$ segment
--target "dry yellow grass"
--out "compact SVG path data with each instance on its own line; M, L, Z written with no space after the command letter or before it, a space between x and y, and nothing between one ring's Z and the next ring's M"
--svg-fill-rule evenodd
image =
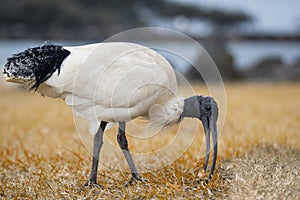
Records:
M76 131L71 109L65 105L63 101L40 97L35 95L0 88L0 179L0 198L9 199L20 197L26 199L64 199L117 198L123 199L132 198L138 199L143 198L147 199L183 198L231 198L235 197L250 198L272 198L276 197L276 191L265 190L264 192L256 192L262 186L254 181L254 176L248 175L242 176L246 169L248 172L247 163L260 163L268 169L259 171L253 170L253 173L267 172L273 175L280 173L296 173L296 176L287 176L295 183L292 188L287 187L280 192L281 197L291 198L298 194L299 188L299 169L295 163L299 163L300 133L300 84L292 83L284 84L226 84L227 104L227 114L224 127L220 137L218 167L212 181L208 184L198 179L197 175L203 165L203 159L198 158L204 152L200 148L203 141L202 127L198 127L198 133L192 144L179 159L164 167L155 171L146 171L142 173L143 178L148 179L148 183L138 183L128 187L123 186L129 179L130 175L128 171L109 169L102 165L99 170L98 181L105 189L91 188L84 188L80 191L80 187L87 180L90 167L91 156L82 143ZM189 132L195 132L198 123L193 120L185 120L182 126L172 128L169 133L165 133L154 137L151 141L145 141L136 140L134 136L140 129L129 127L129 145L133 152L150 151L167 143L178 133L178 129L182 129L182 133L186 133L188 137L192 137ZM101 156L103 161L107 161L111 166L118 165L126 166L121 152L117 147L112 149L104 144ZM288 166L290 160L287 156L282 160L280 154L275 153L280 150L291 153L291 161L295 164L285 170L272 172L272 168L268 168L268 160L272 165ZM142 169L144 164L148 169L161 164L150 159L146 161L136 157L136 164ZM109 141L116 146L116 128L107 131L105 141ZM202 94L205 87L197 86L197 91ZM260 144L269 144L268 148L259 148ZM241 180L252 183L252 185L242 184ZM264 163L259 160L263 156ZM286 147L293 150L285 151ZM269 177L270 185L273 179ZM271 155L269 151L275 152ZM234 170L229 166L234 166Z

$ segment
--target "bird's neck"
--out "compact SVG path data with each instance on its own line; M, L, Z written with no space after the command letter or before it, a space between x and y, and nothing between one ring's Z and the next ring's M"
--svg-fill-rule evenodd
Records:
M171 126L178 123L180 121L181 115L183 111L184 105L184 98L182 97L174 97L169 100L163 105L159 105L155 104L150 108L149 112L151 123L154 126L170 127Z
M199 118L200 116L200 108L198 96L194 96L184 99L184 106L183 111L181 115L181 118Z

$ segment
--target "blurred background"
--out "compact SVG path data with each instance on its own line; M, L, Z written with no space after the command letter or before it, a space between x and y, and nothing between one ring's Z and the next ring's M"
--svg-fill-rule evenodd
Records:
M63 1L57 0L2 0L0 8L0 66L4 64L7 57L14 53L22 51L26 48L41 45L45 40L64 45L76 45L94 42L100 42L113 35L129 29L149 26L170 28L185 33L202 44L212 57L220 70L223 79L228 80L300 81L300 2L296 0L285 1L281 0L275 1L246 0L242 1L234 0L223 1L213 0L100 0L67 0ZM200 80L199 76L189 64L181 64L171 57L169 59L176 69L191 80ZM164 38L162 42L171 43L179 48L187 48L171 38ZM190 59L197 60L197 53L193 52ZM156 43L159 38L153 36L150 42Z
M53 43L64 45L79 45L104 41L108 38L126 30L142 27L163 27L179 31L191 37L202 45L214 60L225 82L226 90L226 117L223 129L219 129L218 160L216 175L210 184L199 184L196 177L204 162L204 135L197 121L187 119L183 123L182 134L178 134L178 127L173 127L168 134L155 135L151 141L137 138L133 133L140 134L140 129L133 123L127 127L131 152L148 152L168 146L172 140L172 154L176 155L179 150L185 148L185 142L193 142L177 161L158 171L142 174L151 184L139 184L132 189L123 187L129 176L128 172L108 170L99 170L99 181L104 187L104 191L90 190L79 193L78 189L86 180L89 172L91 155L82 144L87 138L92 146L92 137L83 137L78 134L72 116L71 108L66 106L63 101L40 97L31 93L22 93L17 90L10 90L3 86L3 75L0 78L0 199L54 199L100 199L177 199L181 198L206 199L222 198L229 199L299 199L300 178L300 122L300 0L132 0L0 0L0 71L8 57L27 48L39 46L48 40ZM160 46L183 53L175 56L165 51L160 52L171 62L175 69L190 81L198 81L202 78L189 62L203 64L202 52L197 51L188 43L168 35L158 34L147 34L144 39L132 34L132 39L151 47ZM113 141L116 146L116 126L105 135L101 156L106 164L110 162L117 166L128 166L119 148L111 149L107 141ZM157 166L168 163L164 160L149 162L146 158L134 157L138 168ZM193 88L197 94L214 95L201 83L192 83ZM185 86L181 88L183 97L193 94ZM225 113L225 109L220 107L220 113Z

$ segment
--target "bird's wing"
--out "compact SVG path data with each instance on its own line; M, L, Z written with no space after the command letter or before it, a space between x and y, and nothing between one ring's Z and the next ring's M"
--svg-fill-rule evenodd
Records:
M159 104L164 102L173 95L177 95L177 85L174 71L170 64L158 53L146 47L130 43L102 43L89 46L79 47L71 47L67 48L71 53L64 62L59 76L52 78L48 81L59 93L66 94L66 104L73 106L73 110L84 116L90 116L94 114L98 119L112 121L118 121L144 115L153 104Z

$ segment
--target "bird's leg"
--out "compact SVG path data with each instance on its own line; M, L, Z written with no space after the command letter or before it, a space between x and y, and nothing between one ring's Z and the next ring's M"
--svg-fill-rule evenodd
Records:
M139 175L136 168L129 150L128 148L128 144L125 133L125 122L120 122L119 125L118 133L117 137L118 143L125 157L130 169L132 177L131 178L125 185L126 187L129 183L130 185L135 181L147 181L143 179L139 176Z
M103 135L107 122L101 121L99 128L95 136L94 137L93 152L92 165L90 174L89 179L84 185L85 186L92 186L101 187L101 185L97 184L97 177L98 165L100 149L101 149L103 142Z

